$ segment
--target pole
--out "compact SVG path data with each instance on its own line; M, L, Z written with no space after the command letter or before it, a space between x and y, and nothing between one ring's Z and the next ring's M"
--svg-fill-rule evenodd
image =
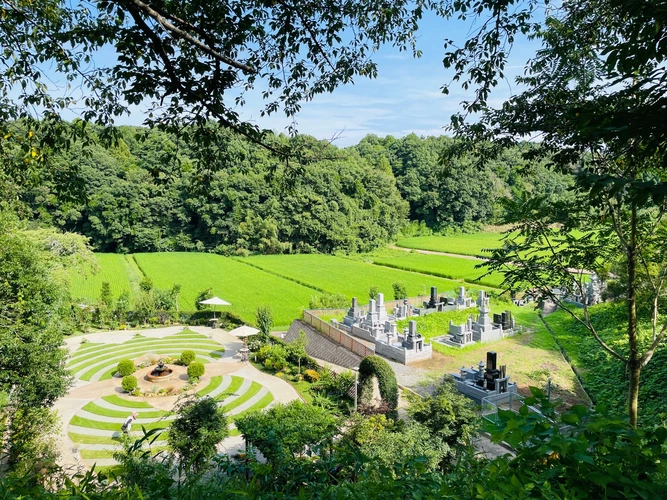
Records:
M355 378L354 405L354 410L355 414L357 412L358 400L358 374L359 370L358 366L353 368L355 374Z
M550 403L551 393L551 377L548 377L547 384L547 398Z

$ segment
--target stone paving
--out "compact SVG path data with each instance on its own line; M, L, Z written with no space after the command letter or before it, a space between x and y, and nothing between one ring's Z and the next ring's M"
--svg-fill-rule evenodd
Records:
M143 435L142 424L146 429L167 427L176 416L171 411L179 396L147 397L133 397L124 393L120 387L121 378L111 376L119 359L144 359L148 350L153 355L178 355L185 349L195 350L198 360L206 361L206 373L197 387L197 391L216 399L231 421L248 411L270 407L277 402L284 403L300 398L295 389L285 381L259 371L249 364L240 362L237 352L242 346L241 341L222 330L205 327L189 327L190 332L184 332L182 326L146 330L102 332L67 339L66 344L72 355L69 365L78 378L68 394L54 405L64 424L58 437L62 467L80 469L92 466L104 467L116 464L111 454L119 448L122 422L135 410L139 415L132 427L130 434L137 437ZM243 440L231 423L230 436L220 444L219 450L224 453L235 453L244 447ZM188 376L181 376L159 384L170 385L184 384ZM152 446L156 451L166 447L165 439L158 438ZM144 389L156 384L141 381Z

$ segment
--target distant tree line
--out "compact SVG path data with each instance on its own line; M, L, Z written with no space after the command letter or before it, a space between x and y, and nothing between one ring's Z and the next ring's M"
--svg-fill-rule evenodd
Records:
M413 134L402 138L367 136L357 146L341 149L308 136L274 136L275 142L296 143L303 153L298 162L286 163L266 149L228 131L211 128L205 141L193 139L186 131L177 136L162 131L131 127L118 127L119 142L108 148L97 142L95 129L88 129L89 142L76 142L68 149L52 153L49 159L50 178L31 186L23 182L7 192L15 192L32 218L43 224L89 236L94 250L107 252L208 251L224 254L342 252L370 251L396 238L409 220L421 222L431 232L455 227L469 230L494 221L502 209L499 200L531 192L553 197L564 197L570 180L565 176L549 173L544 165L531 165L528 171L519 146L507 151L503 158L481 167L473 157L445 161L447 149L455 146L455 140L445 137L420 138ZM72 201L58 192L58 172L74 172L84 198Z

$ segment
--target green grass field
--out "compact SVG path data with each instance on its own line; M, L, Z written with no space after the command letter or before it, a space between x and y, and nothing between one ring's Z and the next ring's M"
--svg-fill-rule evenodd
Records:
M407 248L426 250L464 255L479 256L488 256L489 252L484 252L485 249L499 248L501 244L502 233L476 233L474 234L460 234L449 236L428 236L414 237L402 239L397 242L397 246Z
M328 255L302 254L296 255L254 256L239 260L315 288L331 293L340 293L351 299L354 296L365 300L371 287L378 286L380 292L384 293L386 300L393 299L392 283L402 282L406 285L409 296L429 295L430 286L437 286L440 293L459 289L460 282L397 269L392 269L367 263Z
M70 276L70 292L73 298L96 300L99 296L103 282L109 282L112 294L115 300L124 291L128 291L133 295L136 291L137 285L141 278L140 273L130 255L116 254L108 254L96 253L95 256L99 265L99 270L96 274L84 276L74 272Z
M411 271L452 279L460 279L475 285L483 285L498 288L504 279L500 273L494 273L477 280L488 271L484 268L476 269L476 266L483 263L483 261L439 255L412 253L401 251L388 252L386 251L376 256L371 256L372 262L377 265L381 265Z
M150 277L157 288L169 288L176 283L182 284L182 289L179 298L179 305L182 311L194 311L196 295L203 290L211 286L212 293L231 303L232 306L218 307L217 310L228 310L237 314L247 323L254 323L257 307L264 304L270 305L273 312L274 325L278 327L286 327L296 318L300 316L303 308L308 306L310 298L316 291L244 264L235 260L218 255L202 253L156 253L152 254L136 254L135 258L142 271Z

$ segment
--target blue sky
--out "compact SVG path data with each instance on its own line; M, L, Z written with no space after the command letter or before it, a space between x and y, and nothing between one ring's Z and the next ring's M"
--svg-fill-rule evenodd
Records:
M319 139L329 139L338 135L335 144L342 147L355 144L367 134L403 136L413 132L419 135L438 135L447 133L443 128L449 123L450 116L460 109L460 102L471 97L473 91L465 92L460 89L453 89L447 97L441 93L441 86L451 80L452 72L444 69L442 62L444 54L443 41L445 37L463 41L466 35L475 25L470 21L446 20L429 15L424 18L419 35L418 47L424 53L420 59L414 59L411 54L389 47L382 48L374 58L378 65L378 78L373 80L358 78L355 84L338 88L334 93L319 95L312 102L304 103L301 111L296 118L299 132L312 135ZM519 90L514 84L514 77L522 72L526 61L536 50L535 44L521 39L514 46L511 59L506 72L508 81L500 84L491 97L491 104L499 105L509 96ZM291 120L278 113L268 117L259 117L263 102L259 96L248 95L246 105L238 110L243 118L254 122L262 128L267 128L284 133ZM119 119L118 123L139 125L144 120L140 107L131 116Z

